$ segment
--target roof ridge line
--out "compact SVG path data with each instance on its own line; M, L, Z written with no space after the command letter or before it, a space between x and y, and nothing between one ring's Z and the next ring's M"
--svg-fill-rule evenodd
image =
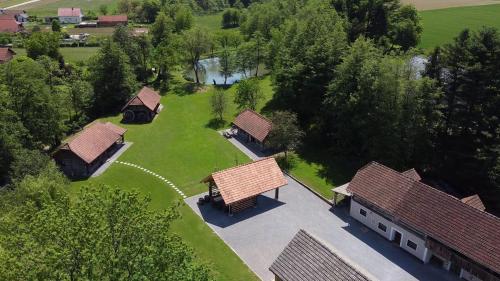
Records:
M211 175L217 174L225 171L233 169L238 168L255 163L272 158L274 159L273 155L256 160L252 160L251 162L240 164L236 166L231 167L214 172Z

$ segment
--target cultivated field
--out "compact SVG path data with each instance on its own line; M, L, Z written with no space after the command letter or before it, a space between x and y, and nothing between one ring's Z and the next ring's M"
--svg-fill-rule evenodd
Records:
M30 15L49 16L53 16L57 15L57 9L60 7L79 7L83 9L83 12L91 10L97 12L100 6L104 4L108 6L108 11L112 12L116 7L117 0L40 0L40 1L31 3L21 6L15 9L24 9L28 11ZM29 0L6 0L4 1L0 1L0 6L5 7L14 4L18 4L23 2L27 2Z
M466 28L473 30L476 30L483 26L488 26L500 28L500 5L488 5L486 6L481 6L452 8L420 12L421 17L424 30L422 35L421 42L419 46L425 49L430 49L438 45L451 42L453 38L457 36L459 32Z
M408 4L412 4L419 10L430 10L447 8L452 7L475 6L481 5L498 4L500 3L500 0L401 0L402 3Z

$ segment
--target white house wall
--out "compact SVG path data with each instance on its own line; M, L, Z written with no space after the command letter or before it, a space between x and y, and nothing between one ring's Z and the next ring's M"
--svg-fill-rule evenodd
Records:
M60 16L59 19L60 23L80 23L82 19L81 17L77 16L65 17L67 16Z
M350 213L351 216L387 239L392 241L394 238L395 230L402 234L400 247L424 262L428 262L431 255L431 251L427 250L425 246L425 242L422 238L384 218L358 202L354 200L351 200ZM416 251L413 249L407 246L407 242L409 239L417 245ZM385 232L377 227L379 223L384 224L387 228ZM366 217L360 214L360 209L366 210Z

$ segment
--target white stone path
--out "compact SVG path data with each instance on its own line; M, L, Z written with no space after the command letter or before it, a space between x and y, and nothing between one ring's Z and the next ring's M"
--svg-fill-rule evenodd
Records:
M186 199L187 197L186 195L171 182L167 179L160 175L153 172L152 171L138 165L132 163L120 161L114 161L114 163L116 163L132 167L139 169L146 173L151 174L151 175L156 177L164 182L168 185L172 187L175 191L183 197L183 199Z

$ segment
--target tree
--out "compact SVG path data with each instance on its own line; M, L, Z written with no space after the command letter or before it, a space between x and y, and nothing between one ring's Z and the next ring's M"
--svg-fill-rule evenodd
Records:
M68 105L69 125L71 131L76 131L80 129L85 124L89 117L89 113L91 112L92 106L93 91L92 86L88 81L82 79L81 74L77 72L68 77L67 83L69 88L68 97Z
M209 35L207 30L197 27L184 33L183 39L185 51L185 56L186 60L190 65L195 74L196 84L200 84L199 74L201 67L199 61L202 55L210 49L211 39Z
M206 281L213 280L207 267L196 262L193 251L184 244L179 236L175 235L170 229L171 224L179 215L174 207L164 211L151 211L150 199L141 197L137 192L124 191L111 187L85 188L73 199L65 192L66 184L53 165L36 177L27 177L16 185L15 189L3 192L0 204L2 223L2 232L0 232L0 247L2 251L0 258L0 280L27 280L41 278L51 280L78 280L82 279L115 280L129 279L140 280L195 280ZM53 238L57 232L57 239Z
M89 66L89 71L90 79L94 92L92 103L93 111L94 115L98 116L104 114L108 114L117 111L125 104L135 91L136 85L136 79L129 64L129 58L115 43L108 41L91 60Z
M287 157L287 152L290 150L296 149L300 144L301 139L304 134L300 128L298 124L297 118L296 114L288 111L275 111L272 116L271 119L273 125L268 137L267 140L270 146L278 150L285 152L285 160Z
M52 20L52 24L51 28L53 32L60 32L61 30L61 26L58 20L57 19L53 19L55 20Z
M193 17L192 13L190 9L183 5L180 5L176 10L174 17L175 32L179 33L185 30L187 30L191 28L193 24Z
M256 59L255 61L255 56L254 45L250 42L245 42L238 46L236 53L236 61L235 59L236 68L239 72L243 73L246 78L247 76L247 72L249 73L248 76L251 76L252 70L256 68L255 65Z
M154 0L145 0L142 2L141 11L141 16L139 16L140 19L145 22L149 23L154 22L156 18L160 11L160 4L158 1Z
M225 77L224 78L224 85L228 84L227 83L227 78L231 76L234 73L235 69L235 64L234 55L231 50L227 49L229 48L224 48L220 53L219 59L220 67L220 74Z
M240 18L240 12L238 9L230 8L224 11L222 15L222 27L225 28L230 28L237 27L239 26Z
M224 118L224 114L227 110L228 104L227 98L224 91L220 89L216 89L212 95L210 101L211 106L212 110L212 114L218 118L221 122Z
M259 65L261 62L264 55L264 48L265 50L264 43L264 39L262 34L258 31L254 33L253 37L250 41L254 48L255 56L254 55L255 61L254 63L255 67L255 75L257 78L259 71Z
M259 84L259 81L255 78L252 79L248 79L240 81L237 86L236 90L236 94L234 102L235 102L240 110L243 109L248 108L255 111L260 100L263 99L263 94Z
M167 40L170 38L173 31L173 22L171 18L166 14L162 12L160 12L157 16L154 22L151 26L150 28L150 32L152 37L152 43L155 47L160 44L163 40Z
M63 58L59 52L59 36L57 33L35 32L30 35L30 36L25 42L25 46L28 58L36 59L42 55L46 55L56 60L60 60Z
M103 4L99 6L99 12L103 15L107 15L108 13L108 6L105 4Z
M133 35L133 31L127 26L119 25L115 30L112 35L112 39L127 55L130 61L130 65L131 65L138 80L142 81L146 81L149 75L148 70L148 64L150 59L151 47L150 37L144 34L138 35L139 36Z

